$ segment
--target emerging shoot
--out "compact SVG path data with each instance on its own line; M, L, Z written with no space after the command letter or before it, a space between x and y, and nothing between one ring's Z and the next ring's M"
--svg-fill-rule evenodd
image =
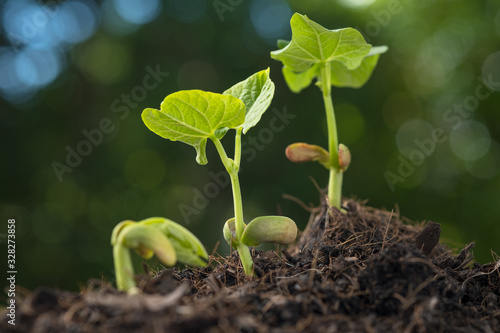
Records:
M278 40L279 50L271 52L271 57L282 62L284 66L282 71L287 84L292 92L298 93L307 87L316 79L316 84L321 90L325 107L328 132L328 151L317 146L300 143L293 144L286 149L287 157L294 162L317 161L330 171L328 190L329 205L341 209L341 193L343 174L350 162L350 153L346 146L338 143L337 128L331 94L331 86L358 88L364 85L371 75L381 54L387 51L387 46L373 47L365 41L362 35L357 30L350 28L334 30L329 30L311 20L307 16L295 13L291 20L292 40L288 41Z
M120 223L114 228L111 239L111 244L113 247L113 255L115 267L116 281L118 289L133 294L139 292L135 283L133 266L129 251L131 249L135 250L142 258L149 259L154 255L164 264L168 266L173 266L178 261L189 265L202 267L206 265L208 260L208 254L202 244L193 234L183 227L176 223L167 219L155 217L138 222L128 220Z
M251 236L250 244L246 244L244 236L246 226L244 222L242 200L238 175L241 158L241 136L258 123L263 114L269 106L274 95L274 85L269 76L269 69L259 72L238 83L221 94L196 90L189 90L176 92L167 96L162 103L159 110L148 108L143 111L142 118L146 126L157 135L172 141L181 141L194 147L197 153L196 161L202 165L207 163L206 152L207 139L213 142L224 166L230 177L233 192L234 212L235 216L229 231L224 228L225 235L229 232L229 244L238 251L246 275L253 275L253 263L250 252L249 246L254 246L262 233L257 233ZM270 218L266 228L274 234L271 240L281 241L290 243L295 239L296 231L292 236L292 230L289 225L291 220L287 219L285 223L279 223L286 218L276 217L265 217ZM235 149L233 158L229 157L220 141L230 129L235 129ZM259 243L270 241L263 238Z

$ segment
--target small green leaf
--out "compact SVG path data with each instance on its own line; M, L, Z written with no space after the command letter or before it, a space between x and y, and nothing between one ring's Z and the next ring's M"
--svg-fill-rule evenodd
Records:
M297 227L294 221L287 217L281 216L265 216L261 217L258 217L252 220L246 227L242 235L241 242L249 246L257 246L264 243L289 244L293 242L297 235Z
M123 229L128 225L134 224L135 222L131 220L125 220L116 225L112 232L111 241L111 245L115 245L117 243L119 234L120 234Z
M387 46L379 46L375 47L372 47L368 55L364 57L359 67L352 70L346 69L348 68L341 63L334 60L331 64L331 81L333 86L342 87L358 88L362 86L367 82L378 62L380 55L388 50Z
M357 30L349 28L334 30L328 30L305 16L295 13L291 20L292 40L287 44L285 40L277 43L280 50L271 52L271 57L284 63L283 74L291 92L298 93L309 86L315 78L319 78L321 64L329 62L331 67L331 82L333 86L358 88L365 84L371 75L378 61L379 55L387 51L387 46L374 47L366 43L363 37Z
M235 218L230 218L232 219L228 219L224 225L223 230L223 234L224 238L229 245L233 248L236 249L238 244L236 235L235 224ZM246 227L246 224L244 224L244 227Z
M289 40L279 39L277 41L277 47L280 49L282 49L286 47L290 42Z
M320 64L315 64L304 72L298 73L293 71L289 68L285 66L283 67L282 72L286 82L292 92L297 93L306 88L310 85L314 78L318 77L320 74Z
M330 156L328 152L320 146L303 143L296 143L289 145L286 149L286 155L289 160L293 162L298 163L314 161L318 162L328 169L330 168Z
M159 217L153 217L141 221L142 224L154 227L162 233L169 239L173 246L177 255L177 260L190 266L204 267L207 263L209 255L203 245L196 236L193 235L189 230L177 223L168 219Z
M247 79L236 84L223 93L225 95L230 95L239 99L242 100L246 107L245 120L243 127L243 133L246 134L249 129L257 124L261 118L263 114L268 108L272 101L274 94L275 88L274 84L271 80L269 74L270 70L268 69L258 72L247 78Z
M308 18L307 16L296 13L292 17L290 22L292 31L292 40L287 46L282 49L271 52L272 58L282 61L284 65L293 71L298 73L306 71L315 64L330 62L335 60L343 64L349 69L357 68L361 63L362 59L369 53L371 46L367 44L360 32L354 29L350 28L335 30L329 30Z
M351 162L351 154L349 148L343 144L339 144L339 166L341 171L343 172L347 170Z
M167 237L155 228L150 226L137 223L127 225L123 228L118 235L118 242L131 249L135 250L143 257L147 259L151 258L154 253L160 261L166 265L171 266L176 263L176 252L173 246Z
M199 164L206 164L206 143L208 138L223 135L218 129L223 128L236 128L243 124L245 120L245 104L240 100L232 96L197 90L188 90L176 92L167 96L162 103L160 110L148 108L143 111L142 116L143 121L148 128L161 137L174 141L178 140L187 144L191 145L196 149L197 155L196 159Z

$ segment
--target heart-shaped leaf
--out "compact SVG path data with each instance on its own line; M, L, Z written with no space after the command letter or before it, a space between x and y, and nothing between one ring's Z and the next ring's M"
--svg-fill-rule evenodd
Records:
M160 261L166 265L171 266L175 264L177 259L175 250L168 238L154 227L138 223L132 223L134 224L129 224L122 228L118 235L118 242L131 249L135 250L143 257L147 259L151 258L155 254Z
M225 95L230 95L239 99L242 100L246 107L245 120L243 127L243 133L245 134L249 129L257 124L263 114L268 108L272 101L274 94L275 88L274 84L271 80L269 74L270 70L268 69L258 72L247 78L247 79L236 84L223 93Z
M154 217L139 222L143 224L154 227L167 237L174 247L178 261L188 265L202 267L206 266L208 259L208 254L203 245L196 236L193 235L189 230L177 223L168 219L159 217Z
M206 164L207 160L205 151L207 139L213 137L219 137L224 134L216 131L221 128L236 128L243 124L245 120L245 105L241 100L232 96L197 90L188 90L176 92L167 96L162 103L160 110L148 108L143 111L142 116L143 121L148 128L161 137L174 141L180 141L193 146L196 149L197 155L196 159L199 164Z
M330 156L328 152L320 146L303 143L295 143L288 146L285 152L288 159L293 162L298 163L314 161L317 161L321 164L328 169L330 168Z
M264 243L289 244L293 242L297 235L297 227L294 221L287 217L281 216L262 216L254 219L247 225L242 235L241 242L249 246L257 246Z
M272 58L282 61L284 65L293 71L298 73L306 71L315 64L334 61L338 61L345 65L348 69L353 69L359 66L363 58L369 53L371 46L367 44L360 32L354 29L350 28L335 30L329 30L308 18L307 16L296 13L292 17L290 22L292 31L292 39L290 43L282 49L271 52Z
M329 30L309 19L305 15L296 14L291 18L292 41L278 41L279 50L271 52L271 57L283 62L284 66L282 71L288 86L292 92L298 93L309 86L315 78L320 78L320 64L329 62L331 67L331 84L338 87L347 87L358 88L365 84L371 75L378 61L379 55L387 51L387 46L374 47L366 43L363 37L357 30L350 28L335 30Z

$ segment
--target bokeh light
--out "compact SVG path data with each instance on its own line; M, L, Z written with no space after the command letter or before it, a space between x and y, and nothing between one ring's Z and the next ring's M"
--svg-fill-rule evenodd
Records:
M35 88L49 84L57 77L61 70L62 62L59 53L53 50L37 50L29 48L25 48L17 54L14 65L16 74L19 79L20 83L26 86Z
M2 19L5 33L11 44L10 48L3 48L0 63L0 71L5 74L0 81L0 92L7 99L13 103L24 103L34 96L38 90L52 83L58 76L65 65L63 50L67 50L75 44L80 43L91 37L97 29L98 21L97 5L89 0L69 0L61 4L55 3L42 4L31 0L10 0L5 3Z
M375 2L377 0L338 0L340 1L338 2L347 7L354 8L365 7L369 6Z
M455 155L465 161L474 161L484 156L489 150L491 143L490 134L487 128L481 122L470 120L468 121L464 121L457 126L450 134L450 145L452 150Z
M422 141L426 139L431 138L432 132L434 128L429 122L421 119L416 118L407 121L400 126L396 135L396 141L398 149L402 153L407 153L407 157L409 157L410 152L414 151L419 150L419 148L415 141Z
M125 20L133 24L139 25L144 24L150 22L159 15L161 8L161 4L159 0L144 0L140 1L130 0L113 0L114 5L117 13Z
M289 22L293 13L285 0L255 0L251 2L250 15L252 24L256 32L264 39L273 45L275 45L277 39L284 38L290 34Z
M489 88L500 92L500 51L491 54L487 57L483 64L482 69L482 75L485 81L489 83L492 82L492 84L489 84Z

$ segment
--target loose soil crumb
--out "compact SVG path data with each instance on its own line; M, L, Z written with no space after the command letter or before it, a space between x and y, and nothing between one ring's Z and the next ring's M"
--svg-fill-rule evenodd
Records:
M256 278L245 277L236 251L230 257L212 256L210 266L202 269L164 270L149 276L139 276L137 281L144 293L137 296L129 296L100 281L91 281L85 291L78 293L43 288L39 288L18 301L15 328L2 319L0 326L1 332L295 332L362 332L371 333L404 332L410 333L431 332L500 333L500 262L481 265L472 261L473 243L469 244L456 257L439 243L440 228L437 223L412 224L393 213L368 207L357 201L344 201L345 214L335 209L328 210L324 202L295 245L279 253L253 250Z

